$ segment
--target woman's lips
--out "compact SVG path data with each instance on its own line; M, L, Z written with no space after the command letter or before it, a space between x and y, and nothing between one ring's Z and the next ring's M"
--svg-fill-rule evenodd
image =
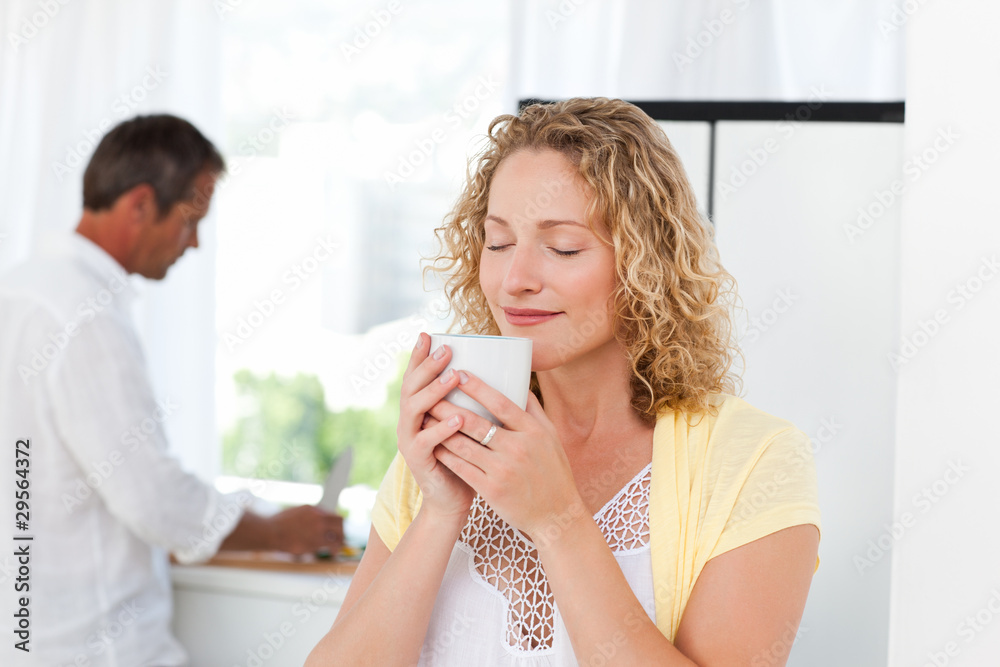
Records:
M507 322L510 324L520 326L530 326L546 322L561 314L561 312L557 312L529 309L503 308Z

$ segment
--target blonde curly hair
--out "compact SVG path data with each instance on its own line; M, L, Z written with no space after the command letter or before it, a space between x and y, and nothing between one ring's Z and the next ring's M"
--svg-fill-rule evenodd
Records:
M567 157L593 192L586 223L596 232L599 225L605 229L599 236L610 237L616 257L617 287L612 296L613 328L631 366L631 405L648 424L666 409L697 414L714 409L713 393L736 393L741 380L730 370L739 351L734 341L729 307L737 300L735 280L720 264L712 227L697 210L695 197L680 160L662 129L638 107L623 101L603 98L576 98L557 103L529 105L517 115L502 115L491 121L483 150L471 160L465 186L453 209L435 233L441 249L427 269L443 276L445 293L455 314L454 327L468 333L500 335L478 280L485 235L484 228L491 182L502 160L519 151L552 149ZM539 394L535 379L531 387Z

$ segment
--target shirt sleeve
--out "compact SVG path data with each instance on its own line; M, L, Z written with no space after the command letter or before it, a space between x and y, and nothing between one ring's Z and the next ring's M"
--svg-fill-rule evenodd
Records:
M738 494L720 538L712 552L715 556L783 529L798 525L810 524L821 530L816 474L812 450L808 436L798 429L788 428L774 435L761 446L744 470Z
M394 550L419 509L422 498L419 488L401 455L397 452L379 488L371 515L372 523L380 538L390 551Z
M105 312L82 324L48 370L47 385L55 428L84 476L96 472L99 483L93 487L111 514L141 539L172 552L182 564L210 558L239 522L252 497L245 493L224 495L182 468L178 460L169 453L163 423L183 407L177 397L154 398L137 337L120 313Z

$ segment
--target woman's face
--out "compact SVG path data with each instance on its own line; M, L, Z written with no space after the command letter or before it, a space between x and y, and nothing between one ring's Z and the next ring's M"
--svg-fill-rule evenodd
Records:
M610 298L615 287L614 249L585 226L585 215L591 194L573 165L561 154L552 150L524 150L507 157L499 166L492 181L485 224L485 240L480 267L480 283L502 335L533 339L533 370L544 371L575 361L598 359L609 354L620 356L620 350L613 337Z

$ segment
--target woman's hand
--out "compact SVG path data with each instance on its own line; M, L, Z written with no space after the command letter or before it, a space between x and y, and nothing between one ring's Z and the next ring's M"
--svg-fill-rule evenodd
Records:
M435 452L437 458L478 493L511 526L538 538L546 534L554 524L560 529L571 519L580 515L584 505L575 483L568 459L554 427L545 414L536 397L530 392L526 411L467 371L461 371L459 388L486 408L503 423L486 446L481 443L493 425L490 421L445 401L440 401L429 410L436 428L457 415L464 420L459 433L450 434Z
M399 419L397 427L398 448L423 493L421 511L427 511L444 518L465 519L475 495L474 490L447 468L435 455L435 448L440 448L442 441L458 432L463 422L462 415L452 415L440 421L426 419L428 411L458 385L459 379L455 372L438 378L451 359L451 350L445 345L435 352L439 357L430 354L430 336L420 333L402 381Z

